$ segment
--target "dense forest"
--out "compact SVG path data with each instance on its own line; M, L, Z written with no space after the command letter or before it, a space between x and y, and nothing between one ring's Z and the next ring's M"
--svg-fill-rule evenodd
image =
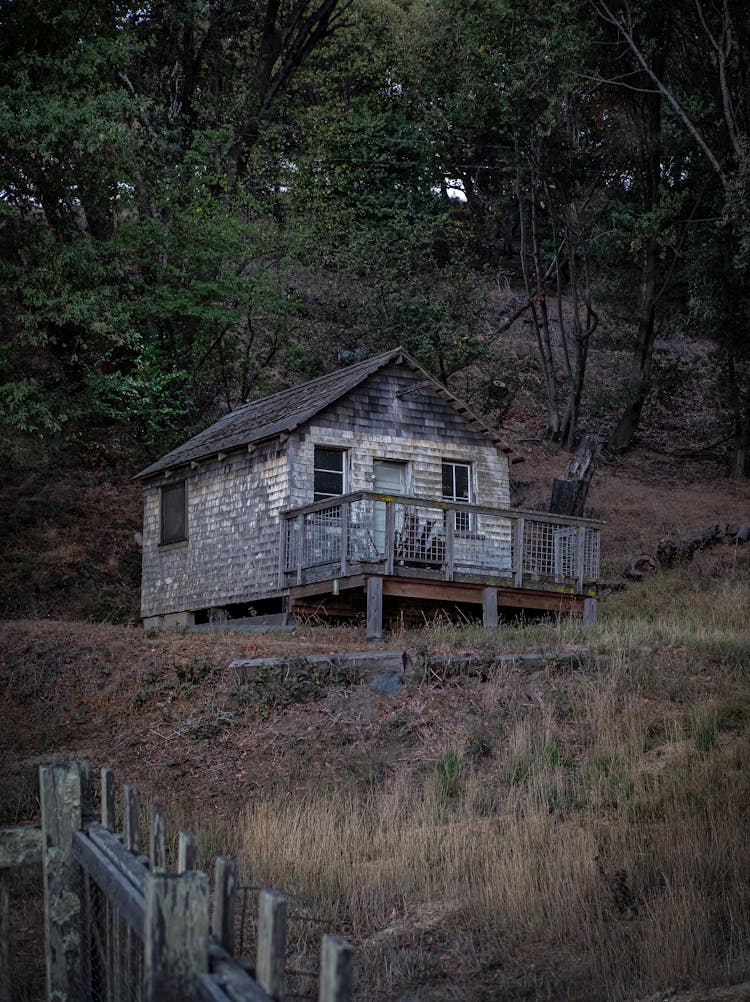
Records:
M750 9L738 0L529 0L184 0L133 4L90 0L11 0L0 7L0 431L11 453L85 441L115 456L132 455L133 442L156 453L244 401L328 370L342 361L399 344L448 383L473 362L489 373L504 336L520 323L535 350L545 404L540 420L547 438L571 449L580 435L582 407L598 391L609 450L620 453L634 444L648 396L695 377L679 349L691 337L710 344L701 380L712 415L711 438L726 444L731 476L750 476L750 90ZM628 341L629 372L605 397L587 374L590 347L614 328ZM490 381L484 408L501 420L513 397L513 379Z

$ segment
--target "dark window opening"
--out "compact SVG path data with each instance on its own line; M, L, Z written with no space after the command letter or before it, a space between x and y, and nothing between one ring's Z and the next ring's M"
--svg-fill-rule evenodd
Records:
M314 502L342 495L345 489L344 480L344 451L316 446L314 453Z
M466 504L470 503L470 465L466 464L450 462L442 462L442 497L444 501ZM455 530L459 532L470 532L470 513L456 511L455 516Z
M186 485L185 481L161 487L161 529L160 544L164 545L184 541L187 537Z

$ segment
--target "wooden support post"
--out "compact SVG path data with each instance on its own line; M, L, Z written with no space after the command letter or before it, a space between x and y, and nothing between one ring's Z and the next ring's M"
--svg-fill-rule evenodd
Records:
M368 577L366 585L367 591L367 616L366 639L371 640L382 640L383 602L383 578L378 576Z
M137 788L132 784L123 784L123 844L126 849L134 853L138 852L139 828L139 808Z
M482 598L483 622L484 628L495 629L498 625L498 621L497 588L491 587L487 587L483 589Z
M232 858L221 856L215 858L213 914L211 926L213 936L231 956L234 951L235 891L236 881L234 864Z
M582 622L585 627L591 627L596 625L598 620L598 600L592 597L584 599L583 607Z
M12 986L10 965L12 952L11 945L10 896L9 882L5 871L0 870L0 1002L11 1002L11 990Z
M394 574L396 540L395 517L395 507L393 501L386 501L385 507L385 574L389 576Z
M113 832L116 830L116 815L115 810L116 804L114 771L110 768L104 766L101 770L101 820L102 826Z
M42 824L42 858L44 885L47 998L50 1002L64 1002L87 999L89 991L89 955L87 939L84 878L81 868L74 858L72 844L74 831L81 830L89 796L89 766L87 762L41 766L39 771Z
M514 522L512 530L513 535L512 544L512 556L513 584L514 588L523 588L523 566L524 544L524 518L517 518Z
M207 875L199 871L182 874L147 874L145 884L144 955L144 1002L183 1002L194 997L196 975L208 969L208 932L209 888Z
M149 866L152 872L166 872L166 825L164 806L154 803L151 809L149 837Z
M284 975L286 948L286 898L277 891L263 889L259 895L259 905L256 956L256 978L260 986L274 1002L282 1002L284 995Z
M321 950L321 965L319 987L319 1002L349 1002L351 995L353 964L353 948L346 940L337 936L327 934L323 936Z
M197 869L197 841L192 831L182 831L179 833L178 848L178 863L177 872L180 874Z
M349 502L342 502L340 518L341 520L341 553L340 572L342 577L346 577L348 573L349 530L350 520L350 506Z
M454 577L455 528L456 518L456 514L455 509L450 509L446 511L445 534L445 550L444 579L447 581L452 581Z

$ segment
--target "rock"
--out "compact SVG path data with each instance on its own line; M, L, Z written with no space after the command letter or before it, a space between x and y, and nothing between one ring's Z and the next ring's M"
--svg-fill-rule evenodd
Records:
M379 695L397 695L401 693L405 687L403 682L399 676L392 673L377 675L371 682L369 687L371 691Z

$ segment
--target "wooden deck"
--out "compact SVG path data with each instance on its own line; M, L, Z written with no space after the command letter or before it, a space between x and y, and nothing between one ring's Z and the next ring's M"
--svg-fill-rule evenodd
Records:
M480 613L486 626L496 626L500 618L516 617L524 612L578 614L587 622L595 621L601 522L526 511L451 503L440 500L357 492L283 513L279 558L279 585L289 595L289 612L340 617L367 614L368 637L380 637L383 619L401 618L422 621L441 609L465 617Z

